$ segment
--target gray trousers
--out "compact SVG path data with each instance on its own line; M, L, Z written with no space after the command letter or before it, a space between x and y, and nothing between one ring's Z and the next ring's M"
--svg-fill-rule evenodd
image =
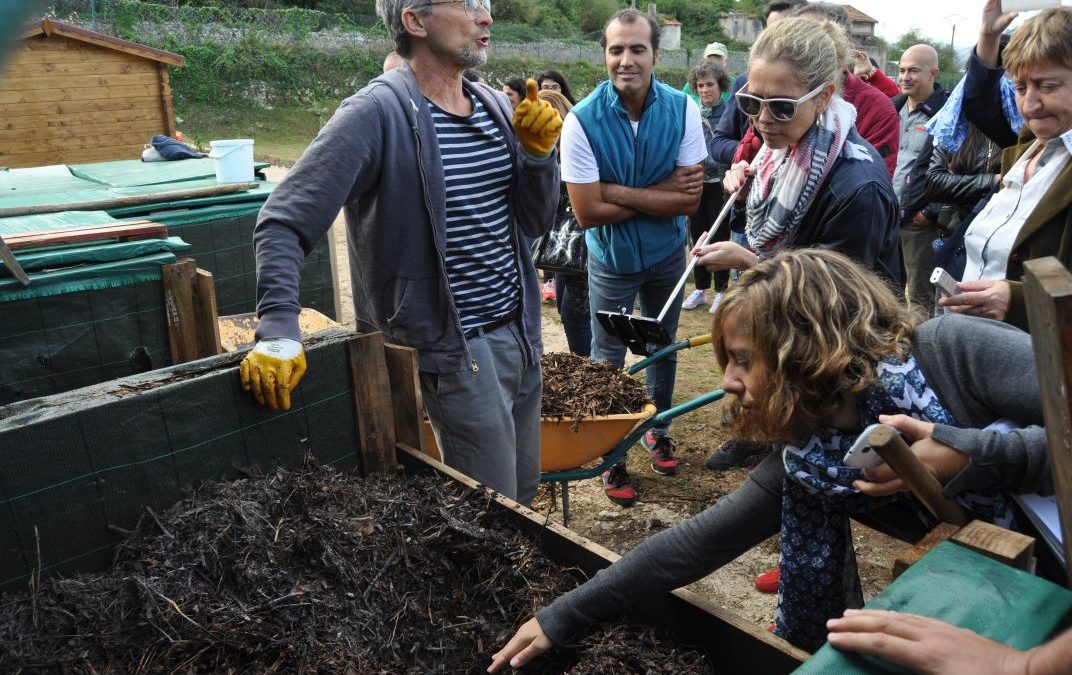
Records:
M921 307L928 318L933 314L935 293L934 287L929 280L934 268L934 253L933 243L939 236L936 224L918 225L907 220L901 223L899 232L906 275L905 282L907 299L911 304Z
M438 374L422 372L420 376L423 399L444 463L523 505L529 505L536 494L540 475L540 412L542 381L540 366L529 363L529 355L516 322L467 341L478 370Z

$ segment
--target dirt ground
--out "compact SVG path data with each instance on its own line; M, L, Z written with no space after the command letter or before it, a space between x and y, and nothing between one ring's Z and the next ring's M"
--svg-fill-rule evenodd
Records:
M748 467L712 473L703 462L727 438L720 427L721 408L718 402L675 420L671 431L682 465L677 477L666 477L655 474L648 465L646 453L638 447L629 452L628 466L640 493L640 501L630 509L621 508L605 498L599 478L576 482L570 485L570 529L623 555L640 541L695 514L732 491L746 478ZM777 596L761 593L753 587L754 577L778 565L778 540L777 535L688 588L764 627L773 622ZM889 583L893 559L909 545L853 522L853 533L865 597L869 599ZM680 352L674 403L681 403L719 386L721 374L708 346ZM353 312L344 229L341 216L331 230L338 261L342 323L353 328ZM568 352L562 325L552 303L543 304L543 339L546 352ZM682 314L678 337L707 334L711 316L702 308ZM544 484L532 508L562 522L561 506L551 502L549 487ZM265 171L269 180L278 181L286 174L286 168L271 167Z

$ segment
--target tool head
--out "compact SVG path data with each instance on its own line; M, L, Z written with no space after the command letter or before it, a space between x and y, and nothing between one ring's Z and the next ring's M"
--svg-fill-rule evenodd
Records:
M621 340L629 349L632 353L643 356L650 356L653 351L650 347L660 348L670 344L672 340L666 330L660 322L652 318L635 316L618 312L599 310L597 314L597 319L603 328L611 335Z

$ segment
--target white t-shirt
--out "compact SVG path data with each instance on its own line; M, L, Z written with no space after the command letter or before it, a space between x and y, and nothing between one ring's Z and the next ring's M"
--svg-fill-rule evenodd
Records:
M964 236L966 263L963 280L992 280L1005 278L1008 260L1017 237L1027 219L1050 189L1069 160L1072 149L1072 130L1042 146L1038 141L1022 155L1004 177L1002 189L996 193L969 226ZM1024 175L1027 165L1039 151L1043 156L1029 180L1025 182Z
M561 135L561 178L564 183L587 184L600 182L598 164L587 137L577 117L571 112L565 118ZM686 97L685 129L677 151L676 166L689 166L701 163L706 159L708 152L703 136L701 114L698 106L690 97ZM635 136L640 122L630 121Z

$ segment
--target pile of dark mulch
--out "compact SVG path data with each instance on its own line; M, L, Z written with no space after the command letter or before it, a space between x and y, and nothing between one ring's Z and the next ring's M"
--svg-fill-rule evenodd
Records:
M0 598L0 672L159 673L482 673L491 656L535 610L580 581L578 573L557 567L492 512L489 493L469 489L442 477L361 479L309 463L301 470L279 470L269 476L206 486L159 517L143 518L107 573L44 582L34 594ZM707 673L706 657L666 642L644 626L621 623L598 629L574 645L549 653L525 673Z
M543 392L541 410L543 416L577 419L600 415L639 413L650 401L644 385L606 362L597 362L581 356L567 353L551 353L544 355L541 362L543 371Z

